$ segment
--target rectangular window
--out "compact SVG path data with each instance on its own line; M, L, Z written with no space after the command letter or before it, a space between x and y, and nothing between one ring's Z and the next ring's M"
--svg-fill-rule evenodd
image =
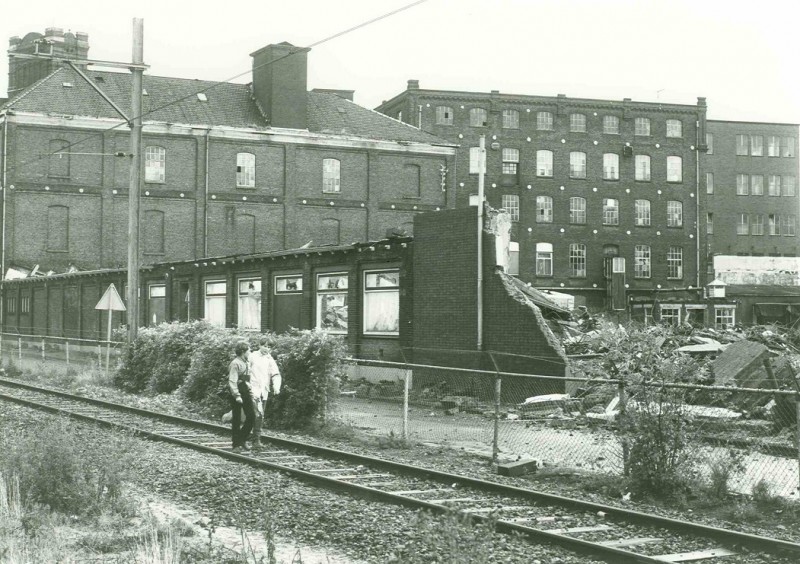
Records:
M791 197L795 196L795 176L784 176L782 180L783 195Z
M635 155L635 180L640 181L651 181L650 166L650 156L646 155Z
M635 202L635 226L651 226L651 221L650 200L638 199Z
M145 150L145 183L165 183L165 148L158 146L147 146Z
M538 150L536 154L536 175L540 177L549 177L553 176L553 152L548 150Z
M732 328L735 324L735 313L736 309L735 306L715 306L715 329L723 329Z
M736 136L736 156L744 156L748 155L749 143L749 136L740 134Z
M713 194L714 192L714 177L713 173L708 172L710 173L706 173L706 190L707 194Z
M781 177L778 175L768 175L768 196L781 196Z
M603 121L603 134L619 134L619 116L604 116Z
M784 137L781 144L782 148L782 157L795 157L795 137Z
M48 176L56 178L69 178L70 174L70 143L64 140L51 140L49 143L49 155Z
M706 137L707 153L705 153L709 155L713 154L713 134L709 133L706 133Z
M786 214L782 216L782 235L787 237L796 235L795 231L796 223L796 216L793 214Z
M536 243L536 276L553 276L553 248L552 244L546 243Z
M603 198L603 225L613 225L611 226L619 225L619 203L617 199Z
M764 218L763 214L753 214L750 219L750 234L756 236L764 236Z
M323 193L339 193L341 189L340 176L340 161L336 159L327 158L323 160Z
M570 224L586 224L586 200L582 197L570 197Z
M274 290L275 295L290 294L295 294L302 293L303 287L303 279L301 275L291 275L287 276L277 276L273 279L275 283Z
M517 174L519 159L519 150L514 148L504 148L502 151L502 173L505 174L515 175Z
M570 132L586 132L586 114L574 113L570 115Z
M550 112L541 111L537 113L537 130L545 130L549 131L554 129L553 114Z
M363 334L386 335L399 335L399 313L400 303L399 270L364 271L363 322Z
M472 108L470 111L470 127L483 127L488 125L488 120L487 113L486 109L482 108Z
M238 328L244 330L261 331L261 325L262 291L261 280L257 278L252 278L248 279L238 279Z
M8 297L6 300L6 312L4 313L11 314L15 314L16 312L16 306L17 302L16 297Z
M570 178L586 178L587 171L586 168L586 153L582 152L570 152Z
M519 129L519 112L516 110L508 109L502 111L502 127L509 129Z
M737 230L737 235L748 235L749 231L749 219L748 214L744 213L740 213L738 217Z
M603 156L603 179L608 180L619 180L619 155L614 153L605 153Z
M673 119L667 119L666 122L666 137L671 138L678 138L682 137L682 121Z
M780 157L780 137L776 136L767 136L767 156L772 157Z
M650 136L650 119L645 117L636 117L635 120L635 128L634 135L639 136Z
M536 223L553 223L553 199L549 196L540 196L542 195L536 197Z
M21 305L20 309L22 314L26 314L30 313L30 296L23 295L20 299L21 303Z
M504 194L502 197L502 206L510 215L512 222L518 222L520 217L519 211L519 195L514 195Z
M713 213L709 212L706 215L706 233L709 234L713 234L714 230L713 215Z
M319 274L317 278L316 299L316 327L337 334L346 334L348 327L348 307L347 303L348 283L348 273L333 273Z
M682 214L682 202L678 201L668 201L667 206L667 227L683 227Z
M678 156L667 156L667 182L682 182L682 157Z
M569 256L570 276L575 277L586 277L586 260L587 256L586 249L586 245L578 243L579 244L570 244L569 249Z
M236 187L255 188L255 155L251 153L237 153L236 178Z
M225 327L226 321L226 301L227 285L224 280L205 281L205 312L204 319L212 325L220 327Z
M750 191L751 195L763 195L763 175L750 175Z
M480 174L481 170L481 163L482 161L481 156L482 156L480 147L471 147L469 153L470 157L469 166L469 174Z
M155 326L166 321L166 284L148 284L148 290L147 313L147 320L148 326Z
M667 253L667 275L668 279L683 279L683 248L676 246L670 246Z
M672 326L679 326L681 321L681 305L665 304L660 304L660 315L661 323Z
M453 125L453 111L451 107L443 106L436 106L436 125Z
M772 236L780 236L780 216L775 214L768 214L767 219L768 230L768 234Z
M750 135L750 156L763 156L763 136L759 135Z
M643 245L635 245L634 260L634 278L651 278L651 250L649 246Z

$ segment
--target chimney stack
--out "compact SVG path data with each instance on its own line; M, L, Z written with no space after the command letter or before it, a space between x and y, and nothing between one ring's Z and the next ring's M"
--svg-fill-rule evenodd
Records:
M299 129L308 129L307 108L307 54L309 49L296 47L286 42L278 44L272 44L252 53L253 61L253 93L270 126Z

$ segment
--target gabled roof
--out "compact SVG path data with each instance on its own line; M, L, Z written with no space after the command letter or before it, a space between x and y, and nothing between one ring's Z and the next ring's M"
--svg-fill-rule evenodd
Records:
M260 112L252 96L251 85L154 76L144 74L143 123L154 122L177 124L222 126L270 130L269 125ZM66 65L32 85L2 107L17 111L51 115L115 119L124 120L114 105L131 118L131 75L127 73L75 69ZM313 133L339 135L377 140L455 146L454 144L332 94L308 91L308 130ZM105 94L114 104L109 103L86 79ZM196 94L201 91L205 96L203 101Z

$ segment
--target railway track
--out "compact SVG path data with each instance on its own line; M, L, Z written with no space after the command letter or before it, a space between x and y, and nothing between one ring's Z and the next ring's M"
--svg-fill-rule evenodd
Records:
M0 379L0 399L106 426L132 430L142 437L167 442L266 469L280 471L317 485L382 501L440 512L453 510L472 516L475 520L494 519L498 531L522 533L537 542L549 543L614 563L699 562L800 562L800 544L682 521L473 478L268 436L262 436L262 451L245 454L232 453L230 446L230 432L227 427L88 398L7 379Z

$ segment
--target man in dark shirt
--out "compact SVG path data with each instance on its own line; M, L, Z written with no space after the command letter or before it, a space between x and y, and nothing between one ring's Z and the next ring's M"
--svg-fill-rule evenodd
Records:
M234 348L236 356L229 365L228 380L228 385L231 392L232 430L232 445L234 453L249 452L250 449L246 442L252 430L255 419L255 413L248 360L250 348L247 342L241 340ZM246 417L243 425L241 421L242 411Z

